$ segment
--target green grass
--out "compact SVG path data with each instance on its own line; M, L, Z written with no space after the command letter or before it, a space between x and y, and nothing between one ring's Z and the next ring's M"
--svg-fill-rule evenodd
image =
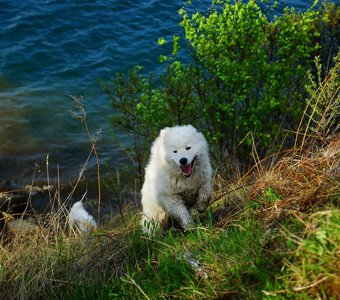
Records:
M124 274L117 278L112 278L106 282L78 284L73 292L69 294L69 299L241 299L336 299L336 286L339 287L339 238L340 212L335 207L331 210L321 211L308 215L302 220L292 219L282 224L281 229L265 229L262 221L252 213L243 214L242 220L224 228L215 227L213 223L204 223L195 230L185 233L172 228L161 238L150 239L141 235L140 230L135 230L124 236L124 244L128 253L124 262Z
M100 288L105 291L99 299L155 299L166 298L195 299L220 298L232 296L236 299L257 299L261 298L263 288L268 280L272 280L279 267L275 263L278 255L265 248L271 236L265 234L262 224L251 215L247 219L237 224L224 228L217 228L210 224L203 224L194 231L185 233L172 229L161 239L151 239L143 237L138 230L125 237L128 246L129 258L126 262L126 273L118 279L113 280ZM71 298L86 299L98 298L98 291L91 286L86 285L82 286L78 285L76 293ZM199 265L193 267L192 263Z
M152 239L142 235L139 227L135 227L120 238L120 245L124 247L125 259L121 261L123 273L98 284L77 284L74 292L69 294L71 299L246 299L338 299L337 291L339 286L339 239L340 213L337 200L332 187L332 196L326 205L314 206L306 213L296 211L279 218L280 222L266 224L266 215L262 213L262 208L250 207L248 200L231 222L219 222L213 217L215 210L210 210L197 222L198 226L196 230L184 232L172 227L162 236ZM282 196L275 195L275 199L269 199L274 205L278 205L277 201L284 200ZM258 201L263 201L261 192ZM266 187L264 194L268 196Z
M332 195L332 201L325 205L314 207L308 213L294 212L277 222L267 224L261 208L249 207L248 202L241 206L238 213L234 214L231 221L221 222L220 215L213 217L217 208L209 210L206 215L197 220L197 229L187 232L172 227L162 236L151 238L143 236L139 224L138 218L133 218L128 227L114 230L97 231L87 235L75 235L64 231L61 226L55 226L58 230L54 232L46 228L37 228L37 233L32 233L30 239L18 236L1 246L0 260L0 294L8 299L15 298L17 294L23 299L35 298L62 299L263 299L336 299L339 285L339 233L340 215L337 202ZM283 199L276 197L273 206ZM228 214L221 219L229 219Z
M340 259L340 211L336 209L326 211L319 211L307 217L305 223L305 229L302 235L300 236L293 232L286 229L287 243L294 248L291 255L287 255L284 261L284 265L283 272L278 276L274 287L274 291L267 293L269 299L339 299L340 293Z

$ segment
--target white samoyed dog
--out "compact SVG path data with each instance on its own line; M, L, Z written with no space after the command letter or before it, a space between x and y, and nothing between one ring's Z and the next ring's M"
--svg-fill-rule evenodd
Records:
M190 208L195 207L202 212L208 207L211 192L212 170L208 153L208 144L202 133L198 132L192 125L181 126L169 127L162 129L159 135L154 142L151 151L150 159L145 171L145 180L142 189L142 205L143 209L142 226L145 234L152 235L159 230L164 228L167 223L169 217L174 218L186 230L195 226L192 216L190 212Z

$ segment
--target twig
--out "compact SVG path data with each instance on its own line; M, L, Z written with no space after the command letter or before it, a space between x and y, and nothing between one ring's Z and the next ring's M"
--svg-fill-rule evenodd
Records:
M136 286L139 291L143 294L146 299L150 300L150 299L147 295L135 281L132 277L131 279L131 276L127 275L127 278L130 279L126 281L130 283L131 283L135 286Z
M254 184L246 184L248 185L243 185L239 187L238 187L235 189L225 192L221 195L220 195L211 202L210 205L211 205L220 199L227 195L240 189L242 189L246 187L252 186Z
M305 222L304 222L300 216L298 216L298 215L295 211L291 210L290 213L301 223L308 229L313 232L315 232L315 229Z
M306 286L298 287L293 287L293 290L296 291L300 291L311 288L318 285L319 284L323 282L329 278L326 276L324 277L323 277L317 281L313 283Z
M98 153L96 149L96 140L91 133L90 129L87 122L87 114L85 110L84 106L82 102L83 98L81 97L79 98L75 96L71 96L75 103L75 105L78 110L78 112L71 112L74 117L82 122L84 125L86 132L91 144L91 150L85 165L86 165L90 158L93 152L96 158L97 172L98 199L98 203L97 222L97 223L99 227L100 222L100 218L101 196L101 185L100 166L100 162ZM100 129L97 133L97 137L100 133ZM78 179L77 184L79 181L79 176ZM85 169L83 168L82 172Z
M49 154L47 154L46 159L46 173L47 181L47 185L50 186L49 168ZM52 212L54 209L54 203L52 203L51 194L50 189L48 189L49 199L49 204Z
M40 168L38 164L35 164L32 180L31 187L29 189L29 193L26 206L23 212L22 217L23 219L24 213L25 215L27 211L29 206L29 204L34 212L34 208L32 206L32 192L34 184L37 171L37 169L39 169Z

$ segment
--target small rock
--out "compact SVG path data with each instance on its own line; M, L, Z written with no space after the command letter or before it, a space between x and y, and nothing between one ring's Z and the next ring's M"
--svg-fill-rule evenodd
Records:
M7 222L7 229L9 233L10 234L16 236L21 236L34 233L39 229L38 225L36 224L31 220L27 219L28 220L24 219L18 218L20 219L17 219Z

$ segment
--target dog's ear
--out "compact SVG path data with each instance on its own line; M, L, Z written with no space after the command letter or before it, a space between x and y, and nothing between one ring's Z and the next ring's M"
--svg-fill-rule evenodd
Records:
M194 130L197 131L195 127L194 127L190 124L184 126L187 126L185 127L192 129L190 130Z
M170 127L165 127L167 128L163 128L160 132L159 136L162 137L164 137L169 128Z

